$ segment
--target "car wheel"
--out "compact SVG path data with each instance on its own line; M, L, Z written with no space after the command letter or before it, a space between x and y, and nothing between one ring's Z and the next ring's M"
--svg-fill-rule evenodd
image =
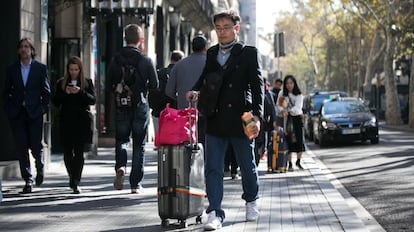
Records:
M319 140L314 134L313 139L313 140L315 144L319 144Z
M373 144L378 144L379 142L379 138L377 137L372 138L370 140L372 145Z
M309 134L309 139L310 141L314 140L314 138L313 131L310 131Z
M327 145L326 140L323 136L320 136L319 139L319 146L322 147L326 146Z

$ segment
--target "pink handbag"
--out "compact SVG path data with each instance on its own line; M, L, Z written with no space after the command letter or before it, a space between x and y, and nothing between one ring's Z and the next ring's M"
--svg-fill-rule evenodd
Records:
M158 147L162 145L176 145L185 143L190 142L190 131L192 135L192 143L196 143L196 130L195 126L197 125L196 109L194 108L178 109L170 108L169 104L167 104L165 109L161 111L158 124L158 130L156 133L155 138L154 145ZM190 130L190 119L192 127Z

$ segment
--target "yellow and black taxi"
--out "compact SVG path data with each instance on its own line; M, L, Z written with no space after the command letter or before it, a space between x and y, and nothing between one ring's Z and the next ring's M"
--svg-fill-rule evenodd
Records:
M378 123L376 118L360 98L342 97L338 97L333 99L324 101L320 109L318 118L313 122L315 123L314 127L317 131L314 131L314 142L322 146L328 145L340 141L352 141L359 140L363 142L370 140L371 144L376 144L379 142L378 129Z

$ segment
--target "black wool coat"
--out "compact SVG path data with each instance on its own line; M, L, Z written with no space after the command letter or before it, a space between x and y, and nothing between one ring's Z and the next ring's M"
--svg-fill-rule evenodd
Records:
M76 94L67 94L61 87L61 83L64 79L59 79L56 84L55 93L52 99L53 104L60 109L58 117L59 117L60 133L62 144L74 143L77 144L89 144L92 142L93 126L90 111L90 105L94 105L96 102L96 97L94 87L91 79L86 79L88 85L85 89L81 90Z
M216 112L213 116L207 118L206 133L217 136L226 137L241 137L246 136L243 131L241 117L244 112L249 111L260 118L263 118L264 90L264 84L261 72L261 63L259 53L255 47L247 46L243 46L238 43L231 49L231 54L226 64L222 66L218 63L217 58L219 47L218 45L212 46L207 52L206 64L198 81L192 89L196 91L200 90L204 80L209 72L217 72L224 71L222 86L221 87Z

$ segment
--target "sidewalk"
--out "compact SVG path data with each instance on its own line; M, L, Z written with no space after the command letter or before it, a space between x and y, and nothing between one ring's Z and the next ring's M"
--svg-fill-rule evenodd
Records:
M202 225L195 225L195 217L187 220L189 227L185 229L179 229L173 225L166 229L160 226L161 221L158 215L157 195L157 156L152 146L148 145L146 151L145 179L143 183L145 190L143 194L132 195L127 184L125 190L115 191L112 185L114 173L114 154L113 148L99 148L98 156L86 160L82 182L82 193L78 195L72 195L68 185L66 172L61 155L54 155L43 185L34 189L33 193L29 195L22 195L18 193L22 189L22 180L11 180L3 181L3 200L0 204L0 231L66 231L112 231L116 232L139 231L203 231ZM306 170L280 174L266 174L266 161L262 160L259 167L260 181L260 197L258 204L260 211L260 216L257 222L245 222L245 209L244 202L241 198L241 180L232 180L228 177L225 178L225 193L223 201L223 207L226 212L226 218L221 231L283 231L335 232L340 231L352 232L357 231L384 231L378 224L343 187L320 161L310 151L304 156L303 163ZM205 214L202 221L206 220Z

